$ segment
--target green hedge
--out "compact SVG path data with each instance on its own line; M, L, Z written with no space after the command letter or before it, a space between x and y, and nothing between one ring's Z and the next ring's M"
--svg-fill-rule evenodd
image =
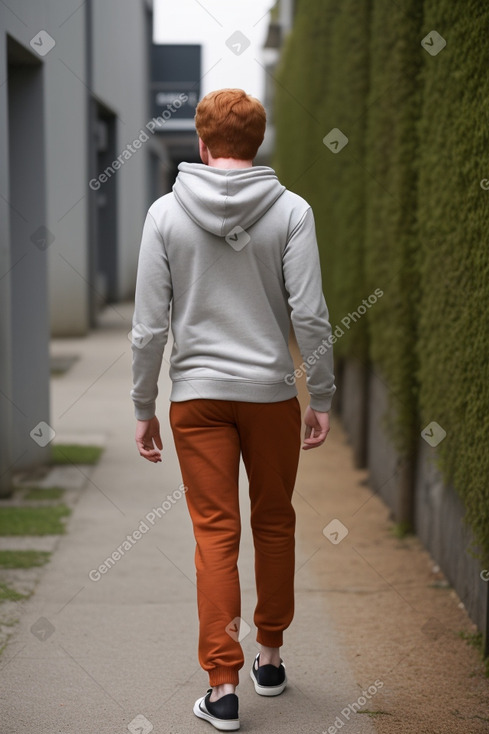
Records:
M445 474L454 484L465 504L467 518L489 561L489 338L486 317L489 285L488 232L489 192L481 188L480 181L489 177L489 48L486 30L489 26L489 6L474 0L468 0L460 7L449 0L432 0L425 4L423 36L434 28L446 39L447 45L437 56L423 55L423 99L420 123L418 226L420 248L417 262L421 294L417 315L420 397L419 404L423 425L435 419L448 434L438 448Z
M420 0L406 0L401 4L388 1L374 3L371 26L370 80L366 146L367 189L366 246L365 258L367 279L370 292L379 286L384 295L369 311L369 351L371 361L380 378L388 384L392 410L389 415L389 433L402 456L413 456L419 436L417 406L416 308L419 297L418 278L415 265L418 246L416 234L417 176L415 163L418 147L416 124L420 114L421 97L419 79L423 51L419 44L422 21L422 10Z
M339 324L345 333L336 344L336 355L354 353L363 360L366 355L366 320L350 320L349 328L342 328L341 321L357 308L368 294L363 273L365 108L368 79L368 44L369 2L358 3L354 0L345 0L339 5L336 0L303 0L298 3L294 30L288 40L277 77L275 117L277 132L277 154L274 165L284 184L306 198L313 206L317 226L325 290L333 326ZM339 128L350 141L339 153L332 153L323 143L323 138L334 128ZM341 55L341 64L336 63Z
M489 338L484 320L489 286L488 230L489 192L480 187L480 180L489 178L489 110L489 45L486 37L489 24L489 9L482 3L469 0L462 6L449 0L373 0L367 2L320 0L298 0L294 30L289 37L277 75L276 108L277 147L274 164L285 185L308 199L315 212L327 300L334 326L378 287L385 295L336 343L336 356L370 358L375 371L389 385L397 448L405 455L412 455L421 428L436 420L448 434L436 450L445 479L452 482L464 502L466 514L485 559L489 561ZM350 139L348 145L335 156L321 143L323 137L336 126ZM435 29L448 45L433 57L421 45L421 39Z

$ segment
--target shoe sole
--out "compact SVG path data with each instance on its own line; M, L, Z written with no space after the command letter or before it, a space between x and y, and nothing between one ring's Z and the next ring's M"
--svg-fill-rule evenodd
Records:
M254 674L253 669L250 669L250 676L253 682L255 689L256 693L262 696L269 696L271 697L279 695L285 690L287 683L287 677L285 677L284 682L278 686L262 686L258 683Z
M240 724L239 719L230 719L232 720L219 719L204 711L200 708L200 704L204 701L205 697L203 697L196 701L193 708L193 712L197 717L207 721L215 728L221 731L234 731L240 729Z

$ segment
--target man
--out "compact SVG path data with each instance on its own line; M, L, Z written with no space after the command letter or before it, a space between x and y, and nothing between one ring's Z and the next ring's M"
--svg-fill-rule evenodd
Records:
M137 278L134 329L135 335L132 396L137 418L136 442L141 456L154 463L161 461L162 443L155 408L157 381L170 324L174 335L170 372L172 383L170 419L194 531L199 621L199 662L209 676L210 690L194 704L194 713L222 731L239 729L238 700L235 691L244 659L237 632L240 618L240 591L237 564L240 533L238 471L241 454L249 481L257 595L254 618L260 650L250 672L257 693L266 697L280 694L286 687L286 674L280 655L283 633L292 620L294 603L294 510L291 503L300 450L300 413L288 344L290 320L306 367L310 405L306 408L304 450L322 446L329 430L328 413L335 388L332 368L331 331L322 289L313 215L306 201L281 186L272 168L252 164L265 133L266 117L262 103L238 89L223 89L206 95L197 106L195 121L202 164L181 163L173 190L150 206L143 231Z

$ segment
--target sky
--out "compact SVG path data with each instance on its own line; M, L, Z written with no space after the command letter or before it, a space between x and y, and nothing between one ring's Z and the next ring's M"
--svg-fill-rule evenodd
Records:
M201 96L215 89L226 87L238 87L263 100L264 88L263 53L262 49L268 31L269 17L268 11L274 4L274 0L154 0L154 43L202 43L202 67Z

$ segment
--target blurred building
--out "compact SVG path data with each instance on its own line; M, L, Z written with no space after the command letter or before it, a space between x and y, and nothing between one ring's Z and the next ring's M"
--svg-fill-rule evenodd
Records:
M178 172L178 164L183 161L200 163L199 151L194 119L196 105L201 97L202 57L202 46L198 44L163 44L153 43L151 50L150 114L156 123L155 134L161 146L160 167L153 179L155 186L152 192L153 200L170 190Z
M152 33L152 0L18 0L0 5L0 203L0 494L9 488L11 471L45 461L49 438L49 334L70 336L83 335L96 324L99 308L104 302L130 298L133 294L140 236L145 213L155 186L153 180L164 152L149 124L149 74Z

